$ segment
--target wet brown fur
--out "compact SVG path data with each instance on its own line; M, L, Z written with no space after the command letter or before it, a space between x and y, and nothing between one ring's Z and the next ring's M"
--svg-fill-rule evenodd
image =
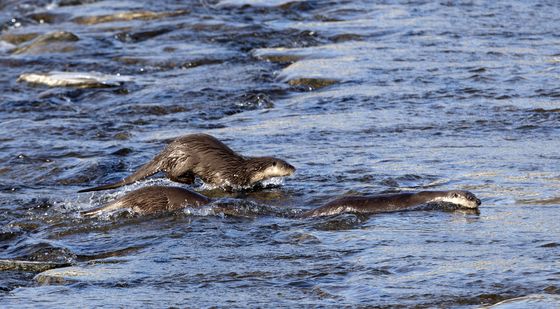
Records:
M187 207L199 207L209 203L211 199L198 193L179 187L149 186L132 191L120 198L102 207L80 213L85 217L95 217L104 212L120 209L129 209L134 213L142 215L153 214L163 212L168 212Z
M440 198L448 197L454 194L460 194L477 206L479 206L481 202L475 195L467 191L452 190L450 191L423 191L415 193L405 193L391 194L372 196L346 196L338 198L320 207L303 213L301 217L313 217L334 215L342 213L363 213L368 214L399 211L411 209L420 205L436 201Z
M251 186L256 182L273 176L287 176L294 172L295 168L283 160L271 157L245 157L238 154L219 140L208 134L192 134L177 138L167 146L153 159L141 167L133 174L116 183L77 191L84 192L112 189L133 183L160 172L164 172L170 180L181 183L192 184L197 176L206 183L236 189ZM282 175L274 175L254 180L256 174L263 171L272 165L277 166L287 172Z

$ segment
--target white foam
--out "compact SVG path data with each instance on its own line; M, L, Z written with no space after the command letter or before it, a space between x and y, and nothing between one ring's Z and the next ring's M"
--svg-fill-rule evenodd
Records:
M264 187L273 186L280 186L284 184L284 177L274 177L261 181L261 185Z
M205 206L198 208L188 207L184 208L183 212L187 215L196 216L219 216L223 218L226 216L221 212L216 212L213 206L209 205L211 206Z

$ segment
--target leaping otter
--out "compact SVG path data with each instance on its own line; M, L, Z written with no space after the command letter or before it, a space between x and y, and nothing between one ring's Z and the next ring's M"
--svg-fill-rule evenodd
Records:
M389 212L400 211L410 209L423 204L442 202L447 203L451 203L463 207L472 209L479 208L481 201L474 194L468 191L453 190L449 191L423 191L415 193L405 193L370 196L349 196L338 198L320 207L303 213L300 217L312 217L327 216L345 213L363 213L367 214Z
M116 188L133 183L160 172L164 172L170 180L191 185L197 176L206 183L232 189L241 189L249 187L260 181L273 177L291 176L295 171L295 167L280 159L272 157L247 157L240 155L211 135L205 134L192 134L179 137L166 146L155 158L141 167L133 174L116 183L82 190L77 192L99 191Z
M151 186L132 191L122 197L104 206L91 210L80 212L85 217L96 217L105 212L121 209L129 209L134 213L141 215L145 215L168 211L172 211L190 206L195 207L199 207L207 204L211 201L208 197L192 191L178 187Z

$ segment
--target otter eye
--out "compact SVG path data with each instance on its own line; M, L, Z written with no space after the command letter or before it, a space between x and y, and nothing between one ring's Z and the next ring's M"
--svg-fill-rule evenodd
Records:
M456 193L455 193L451 196L454 198L458 198L460 196Z
M276 166L277 164L278 163L274 161L272 164L272 166Z

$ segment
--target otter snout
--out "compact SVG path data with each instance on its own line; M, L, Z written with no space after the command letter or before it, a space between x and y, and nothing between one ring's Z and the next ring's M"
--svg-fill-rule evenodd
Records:
M273 172L271 173L277 173L279 177L280 176L289 176L295 173L296 168L292 165L285 161L278 159L271 163Z
M479 206L481 205L481 200L477 198L476 199L476 205Z
M294 166L288 163L286 163L286 171L287 175L285 176L289 176L295 173L296 169Z

